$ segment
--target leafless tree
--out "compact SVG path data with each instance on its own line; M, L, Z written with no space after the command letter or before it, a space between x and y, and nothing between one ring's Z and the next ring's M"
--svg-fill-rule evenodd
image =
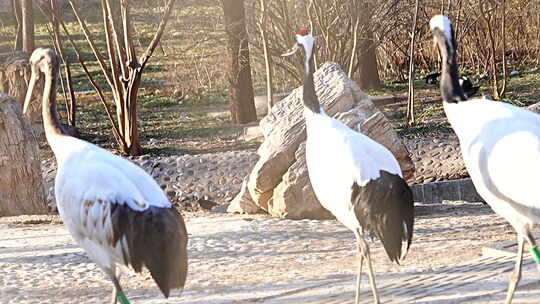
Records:
M229 82L229 90L232 122L241 124L251 122L257 120L254 102L254 98L248 42L248 38L245 26L245 15L244 0L222 0L222 4L224 16L225 29L228 40L227 47L228 57L226 69Z
M30 52L34 50L34 31L33 8L33 0L21 0L22 29L22 50L26 52Z
M167 0L163 15L151 41L142 54L138 56L134 41L131 11L132 1L128 0L115 1L111 0L102 0L101 5L106 42L106 58L96 45L95 40L88 28L86 22L79 9L76 1L69 0L70 5L91 49L112 92L116 113L116 121L114 118L102 89L91 75L80 54L80 50L74 42L64 22L59 17L58 19L66 37L75 51L78 60L86 75L102 102L113 127L113 134L122 152L131 155L138 155L142 153L142 149L139 138L137 118L137 109L138 91L140 87L143 72L161 38L176 0Z
M60 29L60 24L62 19L62 15L60 11L58 1L56 0L44 0L40 2L38 0L38 5L44 14L49 20L51 26L49 31L50 31L51 36L55 50L60 57L62 61L64 69L65 83L62 78L62 85L64 88L64 82L70 98L65 97L66 101L67 120L72 134L77 134L76 129L76 110L77 106L75 91L72 78L71 65L65 54L62 37Z
M399 0L389 1L377 1L355 0L351 1L339 0L334 1L312 0L294 1L276 0L267 2L267 7L262 7L260 1L248 3L248 28L253 32L251 42L257 54L264 54L264 43L257 26L259 22L254 16L261 16L263 9L267 11L268 21L272 26L267 28L266 39L266 44L269 54L275 58L279 58L279 54L289 47L294 38L294 34L301 28L309 28L317 40L318 51L315 55L316 63L331 61L336 62L347 68L350 75L363 87L377 87L380 83L377 55L377 49L392 23L377 21L389 19L401 5ZM298 72L301 66L301 61L299 57L290 57L283 59L277 59L273 61L273 67L278 81L298 84L301 80L301 76ZM255 56L256 65L265 56Z

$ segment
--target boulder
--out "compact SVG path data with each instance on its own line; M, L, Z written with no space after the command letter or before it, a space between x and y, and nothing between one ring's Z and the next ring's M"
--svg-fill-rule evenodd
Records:
M288 170L282 177L282 181L274 189L272 198L268 201L268 213L280 217L294 219L312 218L323 219L330 219L334 216L320 204L314 193L309 180L305 157L305 142L303 142L296 151L295 156L295 160Z
M262 210L253 202L247 188L247 179L245 179L242 184L240 191L236 196L231 202L227 209L227 213L253 214L258 213Z
M8 53L0 53L0 93L8 94L15 97L15 98L22 106L26 95L27 85L30 78L31 72L29 61L30 54L25 52L12 52ZM44 132L42 120L41 105L41 98L43 90L44 80L42 76L37 83L33 93L33 102L30 103L27 115L30 121L30 127L35 136L44 139Z
M28 122L23 118L21 105L12 96L0 93L0 171L2 175L0 179L0 216L13 216L33 214L44 214L48 213L41 171L38 145L33 136L29 130Z
M270 113L260 121L260 130L264 137L264 141L258 150L259 159L248 177L247 186L251 200L259 207L274 216L289 218L328 218L329 214L315 198L307 174L303 144L306 138L305 125L303 117L302 87L296 89L287 97L275 105ZM405 176L410 177L414 171L414 166L410 159L406 148L401 141L388 120L373 104L366 94L364 94L354 81L350 80L336 63L325 63L314 75L315 85L321 104L327 114L336 117L354 129L362 131L387 147L397 156Z
M256 108L257 117L261 118L267 115L268 111L268 96L266 95L259 95L254 97L255 108ZM274 104L278 103L281 100L289 95L291 93L276 93L278 94L273 94L273 98Z

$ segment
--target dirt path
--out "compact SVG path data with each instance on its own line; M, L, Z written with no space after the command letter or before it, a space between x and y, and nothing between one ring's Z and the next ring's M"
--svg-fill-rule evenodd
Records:
M341 303L354 297L354 276L356 265L352 233L335 221L323 221L305 220L297 221L274 219L261 216L200 215L186 214L189 237L190 271L186 288L181 297L176 293L166 302L147 273L140 275L125 270L121 280L128 297L135 303L251 303L255 302L282 303ZM39 223L31 218L0 218L0 303L104 303L108 301L111 285L102 273L73 242L63 226L57 223ZM514 231L486 206L478 203L448 202L443 204L418 206L414 244L402 267L389 263L378 240L371 244L372 253L383 296L383 303L392 297L388 285L393 280L407 281L409 277L438 273L443 279L445 269L460 269L465 262L474 264L481 256L482 247L491 243L515 239ZM495 290L505 287L508 274L501 272L512 268L512 262L510 258L500 262L500 268L493 278L498 280ZM318 294L333 295L325 300L325 296L313 296ZM455 278L456 285L462 279ZM364 291L368 289L365 282Z

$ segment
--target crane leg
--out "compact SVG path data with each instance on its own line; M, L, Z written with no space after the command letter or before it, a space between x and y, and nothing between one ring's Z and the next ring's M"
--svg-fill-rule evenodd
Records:
M513 272L511 276L509 285L505 302L505 304L511 304L513 296L517 286L521 278L522 264L524 245L524 237L518 234L518 250L515 267Z
M116 298L120 303L121 304L130 304L130 303L123 291L116 276L115 275L112 279L116 290Z
M533 259L535 262L538 270L540 271L540 251L534 239L529 231L528 230L526 235L527 239L528 243L529 242Z
M116 271L116 267L111 269L107 269L105 270L110 277L112 282L113 282L113 289L111 301L110 303L112 304L116 304L118 300L121 304L131 304L125 295L120 285Z
M371 286L374 299L373 303L378 304L380 303L378 292L376 285L375 279L372 266L369 250L368 249L366 253L366 257L368 268L368 273L370 284Z
M358 266L357 281L355 303L358 304L360 303L360 298L361 280L362 270L364 259L363 253L361 252L361 248L358 244L358 250L359 248L358 254L359 262Z
M113 286L113 288L110 304L117 304L117 290L116 286Z
M359 235L357 238L359 253L361 256L361 261L359 270L361 270L363 259L366 259L367 264L368 268L368 272L369 280L374 298L373 301L374 304L378 304L380 303L378 291L376 285L375 278L372 267L370 254L369 247L365 240ZM357 304L358 304L358 298L360 279L360 271L358 275L357 292Z

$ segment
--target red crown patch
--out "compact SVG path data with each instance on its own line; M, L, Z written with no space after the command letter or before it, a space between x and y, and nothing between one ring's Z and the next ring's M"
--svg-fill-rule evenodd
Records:
M297 32L298 35L305 36L309 34L309 30L305 28L301 29Z

